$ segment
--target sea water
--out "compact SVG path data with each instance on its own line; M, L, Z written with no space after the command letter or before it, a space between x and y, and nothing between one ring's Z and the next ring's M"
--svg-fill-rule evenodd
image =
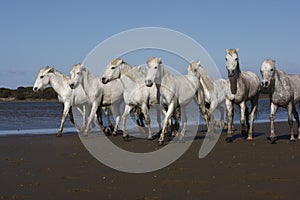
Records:
M0 135L21 134L55 134L59 127L61 119L63 109L63 105L58 102L0 102ZM256 114L255 123L269 122L270 106L270 101L266 99L261 99L263 100L259 100L258 109ZM205 124L200 114L196 115L195 114L198 110L197 105L187 107L187 111L188 121L191 123L196 123ZM64 126L64 133L78 133L67 116ZM275 121L287 121L287 113L286 109L280 108L276 114ZM234 113L235 111L234 119L235 123L239 123L240 112L238 106L234 106ZM134 122L133 116L128 116L126 127L130 128L135 125L135 120ZM151 115L151 125L155 126L156 122L156 115L155 110L152 109L150 113ZM122 106L121 111L122 112L124 106ZM250 108L250 104L247 104L249 108ZM111 120L114 122L114 119ZM106 121L103 122L106 124Z

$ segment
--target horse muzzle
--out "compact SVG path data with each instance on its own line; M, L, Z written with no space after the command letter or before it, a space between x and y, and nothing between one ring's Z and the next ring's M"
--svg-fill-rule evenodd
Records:
M233 77L235 74L235 70L231 70L229 71L228 69L228 77Z
M33 92L38 92L39 91L38 87L34 87L33 90Z
M145 80L145 85L148 87L152 87L153 83L153 81L149 80Z
M263 88L268 88L269 86L269 81L263 81L262 80L261 85Z
M102 79L102 83L105 84L107 84L109 81L110 80L104 77Z
M75 84L74 83L70 83L69 85L71 89L75 89Z

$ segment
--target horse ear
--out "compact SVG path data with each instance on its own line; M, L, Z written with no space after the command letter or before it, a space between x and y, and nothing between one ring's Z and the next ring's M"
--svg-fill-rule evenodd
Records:
M159 58L158 59L158 63L161 64L163 62L161 60L163 59Z
M123 60L121 59L119 59L117 63L117 66L122 64Z
M54 68L48 66L48 69L47 69L46 73L54 73Z
M84 65L82 64L80 64L81 67L83 71L86 71L86 69Z
M230 49L226 49L226 50L227 55L230 51Z
M200 66L200 60L198 60L197 63L198 66Z
M239 48L234 49L237 51L235 52L239 52Z
M275 66L276 61L274 60L272 60L273 65Z

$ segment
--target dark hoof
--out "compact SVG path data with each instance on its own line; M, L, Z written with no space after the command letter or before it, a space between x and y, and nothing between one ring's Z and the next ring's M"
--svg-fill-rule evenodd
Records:
M117 135L117 133L112 133L112 136L116 137Z
M158 145L160 146L164 145L164 141L159 141Z
M111 132L113 132L115 127L112 125L110 125L109 128Z
M296 142L296 141L295 137L294 139L290 139L290 142Z
M226 137L225 141L228 143L234 142L233 141L232 137Z
M60 132L59 131L56 135L56 137L62 137L62 133Z
M127 136L123 136L123 140L125 141L129 141L129 135L125 135Z
M270 140L271 144L276 144L277 138L278 137L271 137Z

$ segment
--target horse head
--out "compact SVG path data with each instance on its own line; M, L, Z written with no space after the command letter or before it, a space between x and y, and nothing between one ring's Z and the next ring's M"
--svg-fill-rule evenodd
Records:
M46 86L50 84L50 79L49 75L52 73L54 73L54 68L47 66L48 67L41 68L39 71L33 87L33 91L36 92L40 90L43 90Z
M71 76L69 83L69 86L73 89L75 89L78 85L82 83L83 79L83 72L87 71L86 70L86 68L81 64L74 64L70 72Z
M271 82L273 79L276 69L275 64L275 60L267 59L262 64L260 70L262 78L262 82L261 83L262 87L266 89L267 88L269 87Z
M154 84L153 83L158 81L160 77L160 71L162 67L161 65L162 63L161 58L150 57L147 61L147 64L146 69L147 69L145 82L146 86L150 87Z
M239 70L239 64L238 53L239 49L237 48L235 49L226 49L226 58L225 56L226 62L226 66L228 74L228 77L231 77L235 75Z
M189 65L187 71L188 69L188 73L189 75L193 75L196 76L199 80L200 78L199 68L201 67L200 62L201 61L192 61Z
M120 78L121 74L122 67L125 63L122 59L118 58L116 58L107 65L106 69L103 74L102 77L102 82L103 84L107 84L109 81Z
M235 49L226 49L226 58L225 56L226 62L226 66L228 74L228 77L230 81L231 90L232 94L236 94L237 90L237 80L241 71L240 71L238 53L239 49L237 48Z

